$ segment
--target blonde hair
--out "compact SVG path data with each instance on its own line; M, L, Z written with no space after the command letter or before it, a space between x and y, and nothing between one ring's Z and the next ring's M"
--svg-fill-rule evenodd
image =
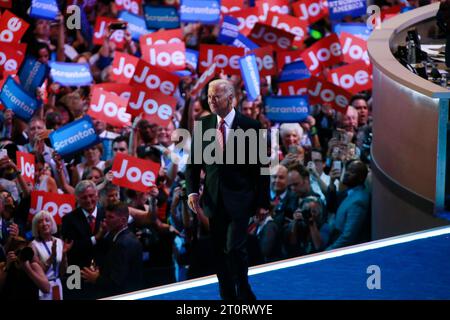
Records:
M57 231L57 226L55 221L52 215L47 211L43 210L39 212L33 217L32 224L32 234L35 239L39 239L39 234L38 225L39 221L44 218L49 218L51 222L51 234L55 234Z

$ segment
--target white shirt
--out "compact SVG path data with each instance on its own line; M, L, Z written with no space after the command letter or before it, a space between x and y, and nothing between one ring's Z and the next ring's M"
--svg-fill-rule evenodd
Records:
M229 133L235 117L236 113L235 109L233 108L225 117L223 120L225 121L225 141L224 141L226 144L228 137ZM221 117L217 115L217 128L219 128L220 123L222 119Z

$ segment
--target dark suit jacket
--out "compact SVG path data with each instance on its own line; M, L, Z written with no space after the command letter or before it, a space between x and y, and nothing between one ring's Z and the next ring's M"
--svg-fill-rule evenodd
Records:
M69 265L77 265L81 267L90 266L92 259L96 259L99 254L98 250L92 243L91 238L98 230L100 226L101 220L103 220L105 216L104 210L97 206L97 215L96 220L95 233L92 235L89 224L81 208L78 208L62 217L62 227L61 231L63 239L68 239L74 241L72 248L68 251L67 256Z
M234 140L235 158L233 164L207 164L201 155L202 160L200 164L196 164L194 155L196 148L196 139L200 141L204 139L195 138L201 132L198 128L194 130L191 146L190 164L187 165L186 170L187 193L198 193L200 185L200 173L202 169L206 172L205 182L205 186L202 198L202 205L206 216L211 217L217 212L219 207L225 209L233 218L241 218L255 214L256 207L269 208L270 203L269 186L269 176L260 174L261 163L259 157L256 164L250 164L249 157L250 144L246 141L244 147L246 155L244 164L238 164L236 159L238 143L242 149L242 143L236 137L233 139L229 135L225 149L225 154L231 150L231 139ZM261 126L259 122L244 116L237 111L231 129L241 129L245 131L249 129L254 129L257 133ZM212 114L200 119L202 137L207 129L217 129L217 115ZM213 142L209 141L202 141L201 152Z
M143 271L142 248L140 241L136 237L129 229L127 229L119 233L115 241L109 239L107 251L104 262L100 267L100 275L96 283L96 287L101 291L100 295L104 297L133 291L141 289L143 281Z

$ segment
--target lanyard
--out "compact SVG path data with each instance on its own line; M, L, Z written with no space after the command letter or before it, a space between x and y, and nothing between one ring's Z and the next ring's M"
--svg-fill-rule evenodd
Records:
M58 277L57 276L57 260L56 262L57 257L56 256L53 260L52 267L53 265L54 276ZM45 241L43 239L42 243L43 243L46 250L49 255L50 256L51 256L51 252L47 245Z

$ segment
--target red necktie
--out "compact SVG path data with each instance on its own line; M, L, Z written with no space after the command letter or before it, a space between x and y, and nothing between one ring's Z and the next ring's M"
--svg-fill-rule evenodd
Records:
M89 226L90 224L91 233L94 234L95 230L95 217L93 215L89 215L88 218Z
M226 141L225 130L225 121L222 119L221 119L218 130L217 136L217 140L219 144L223 151Z

